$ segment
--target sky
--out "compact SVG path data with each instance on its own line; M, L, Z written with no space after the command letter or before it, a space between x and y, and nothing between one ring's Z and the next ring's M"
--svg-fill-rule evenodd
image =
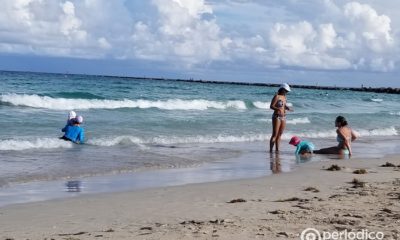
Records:
M400 2L392 0L371 0L357 1L333 0L140 0L0 0L0 70L29 71L172 78L271 83L287 82L291 84L342 86L400 87L399 75L400 69Z

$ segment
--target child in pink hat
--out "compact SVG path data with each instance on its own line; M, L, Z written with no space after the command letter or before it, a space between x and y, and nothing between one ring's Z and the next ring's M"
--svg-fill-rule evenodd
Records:
M293 136L290 141L289 144L297 147L296 148L295 154L297 155L302 154L313 153L314 147L314 146L311 142L307 141L303 141L297 136Z

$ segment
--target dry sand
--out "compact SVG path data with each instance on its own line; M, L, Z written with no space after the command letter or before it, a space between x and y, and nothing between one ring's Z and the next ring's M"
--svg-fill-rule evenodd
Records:
M189 185L129 192L84 196L76 198L7 206L0 209L0 239L66 239L70 240L81 239L300 239L300 235L303 230L311 227L321 231L359 231L363 230L384 232L386 239L400 239L400 167L378 167L387 162L400 166L400 157L391 157L386 159L348 160L341 160L303 164L296 171L255 179ZM342 168L338 171L326 171L333 163ZM366 169L367 174L353 174L356 169ZM354 177L364 183L352 184Z

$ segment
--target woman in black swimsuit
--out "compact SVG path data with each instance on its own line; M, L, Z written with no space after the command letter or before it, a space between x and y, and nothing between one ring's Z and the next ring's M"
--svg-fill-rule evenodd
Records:
M274 112L272 116L272 134L270 140L270 152L274 151L273 150L274 144L275 146L276 152L279 152L279 148L281 136L282 135L286 125L286 110L291 110L286 104L286 94L291 91L289 84L283 83L277 93L273 98L270 105L270 109L274 110Z

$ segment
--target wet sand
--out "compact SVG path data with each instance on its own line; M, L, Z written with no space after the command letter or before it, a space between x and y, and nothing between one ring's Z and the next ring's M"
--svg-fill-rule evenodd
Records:
M381 159L367 159L333 160L321 162L309 162L300 166L295 172L281 173L255 179L196 184L173 187L156 188L129 192L88 195L75 198L14 205L0 208L0 239L180 239L300 239L301 232L307 228L314 228L322 232L358 231L381 232L385 235L385 239L400 239L400 164L400 155ZM396 167L379 167L387 162L393 163ZM333 165L337 165L340 169L335 171L326 170ZM274 169L279 173L279 164L275 164Z

